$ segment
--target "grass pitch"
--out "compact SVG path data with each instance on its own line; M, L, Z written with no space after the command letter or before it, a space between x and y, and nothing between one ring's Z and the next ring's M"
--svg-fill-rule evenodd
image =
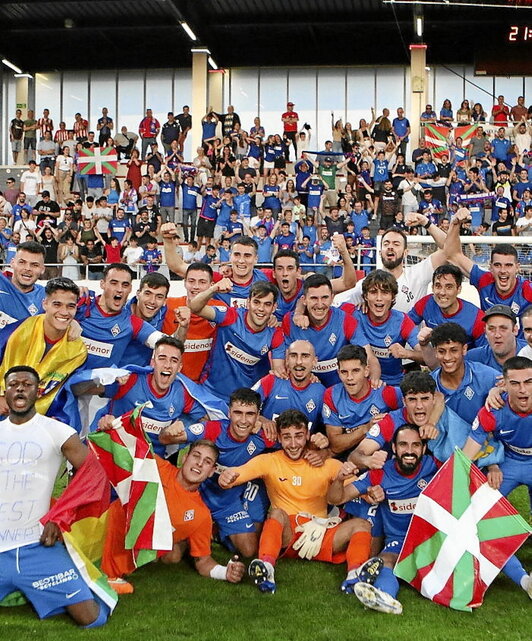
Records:
M399 596L404 608L402 616L386 615L364 609L354 595L344 595L338 590L345 575L345 567L295 560L281 560L276 569L277 592L273 595L260 593L247 577L240 586L200 577L188 563L175 566L154 564L141 568L131 577L135 587L135 594L121 597L113 616L104 628L87 631L77 629L66 615L39 622L31 607L0 608L0 638L10 641L76 641L80 639L123 641L170 641L190 639L196 641L337 641L356 639L366 641L437 641L497 640L528 641L532 638L532 601L506 577L500 575L488 590L482 607L471 613L456 612L426 600L410 587L402 584ZM528 514L528 495L522 488L510 497L523 514ZM532 539L517 553L528 571L532 571ZM226 563L230 555L222 547L214 546L214 555L222 563Z

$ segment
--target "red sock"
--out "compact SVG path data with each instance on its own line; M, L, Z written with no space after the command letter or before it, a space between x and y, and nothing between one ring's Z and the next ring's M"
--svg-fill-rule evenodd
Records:
M356 532L351 538L346 553L347 567L349 571L354 568L358 567L368 559L370 555L371 535L369 532L362 531L360 532Z
M269 562L274 566L282 547L283 524L275 519L270 518L265 521L260 538L259 547L259 557L261 560Z

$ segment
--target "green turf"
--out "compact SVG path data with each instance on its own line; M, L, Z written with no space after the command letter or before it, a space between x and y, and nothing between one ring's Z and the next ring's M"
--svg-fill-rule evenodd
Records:
M337 641L360 639L364 641L439 641L496 640L530 641L532 634L532 603L525 593L503 576L498 577L487 593L483 607L472 613L456 612L429 602L408 586L402 585L399 596L404 608L403 616L392 616L364 610L354 595L344 595L338 590L345 573L344 567L301 561L281 560L276 568L277 593L273 595L259 593L247 578L241 586L199 577L186 562L176 566L153 564L140 569L131 577L136 589L135 594L122 597L109 623L103 628L90 631L77 630L68 617L62 616L39 622L29 606L0 609L0 638L10 641L72 641L84 639L123 641L160 641L182 639L198 641ZM532 570L532 542L527 542L518 555L528 569ZM511 498L522 511L528 508L526 493L522 489ZM214 555L225 564L230 555L215 545Z

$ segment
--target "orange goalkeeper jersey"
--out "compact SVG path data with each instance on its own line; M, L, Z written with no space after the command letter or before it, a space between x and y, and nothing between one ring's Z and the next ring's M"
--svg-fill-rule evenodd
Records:
M315 516L322 517L327 516L327 492L331 483L336 477L341 467L341 462L335 459L327 459L322 467L313 467L304 459L293 461L288 458L283 451L279 450L275 452L259 455L244 465L234 468L240 475L238 479L239 484L261 477L265 483L267 491L272 507L283 509L289 515L294 515L301 512L307 512Z

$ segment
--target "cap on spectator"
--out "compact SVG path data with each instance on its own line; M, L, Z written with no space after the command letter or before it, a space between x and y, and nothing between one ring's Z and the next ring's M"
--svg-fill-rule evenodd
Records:
M332 158L330 157L325 157L324 162L332 162Z
M50 196L50 192L46 190L45 190L43 192L42 190L42 195L43 199L44 197L48 197Z
M510 318L515 325L517 321L516 316L510 307L506 305L498 304L493 306L485 312L485 314L482 320L486 322L488 318L495 315L504 316Z
M294 106L294 103L290 101L288 103L287 101L287 106Z

